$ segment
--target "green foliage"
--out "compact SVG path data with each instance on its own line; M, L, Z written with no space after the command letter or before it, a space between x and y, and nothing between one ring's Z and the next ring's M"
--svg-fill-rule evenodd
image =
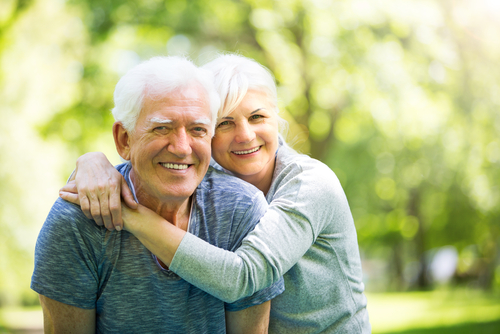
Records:
M120 76L133 65L154 55L187 54L199 65L223 51L237 52L255 59L271 69L277 79L283 115L290 123L289 141L299 150L323 161L335 171L346 191L354 216L362 253L367 260L378 259L386 262L391 273L383 288L405 289L432 285L424 271L410 270L416 262L422 269L429 265L429 251L451 244L460 252L456 280L465 284L472 281L486 288L500 287L497 266L499 255L500 181L500 81L500 43L494 32L499 30L500 10L489 2L437 1L354 1L298 0L283 1L235 0L149 0L136 2L112 0L24 1L8 0L0 17L0 52L4 63L15 64L0 71L2 113L16 115L9 110L16 110L20 119L37 119L32 126L43 141L52 145L64 145L68 153L63 170L65 175L71 171L76 156L90 150L102 150L113 121L111 114L113 88ZM31 66L27 49L21 49L22 42L39 52L38 59L43 65ZM37 19L56 22L45 33L36 28ZM0 226L6 230L14 229L3 216ZM22 41L36 31L40 40ZM48 66L52 75L41 74L41 69ZM0 175L1 180L9 180L10 171ZM7 198L10 191L0 190L0 197ZM24 62L12 61L20 53ZM26 65L35 75L22 72ZM36 113L26 111L36 105ZM17 182L11 189L22 189ZM29 97L38 103L24 102Z

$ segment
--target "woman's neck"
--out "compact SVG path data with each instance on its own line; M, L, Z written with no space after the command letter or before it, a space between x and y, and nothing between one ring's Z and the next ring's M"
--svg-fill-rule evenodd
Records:
M275 165L275 159L273 159L269 166L264 170L259 173L251 175L242 175L234 174L239 178L253 185L263 192L266 196L271 186L274 173Z

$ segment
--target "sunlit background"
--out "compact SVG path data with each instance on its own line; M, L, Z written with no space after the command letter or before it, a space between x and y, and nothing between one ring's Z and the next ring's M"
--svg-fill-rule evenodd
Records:
M274 72L278 85L282 116L290 122L288 140L296 149L328 164L339 178L347 194L355 220L362 257L373 333L500 333L500 0L343 0L151 0L135 1L103 0L0 0L0 333L16 333L41 327L41 316L37 295L29 289L36 237L51 206L80 154L89 151L104 151L115 164L119 161L111 137L113 88L120 76L135 64L156 55L189 55L198 65L212 59L218 51L236 51L262 63Z

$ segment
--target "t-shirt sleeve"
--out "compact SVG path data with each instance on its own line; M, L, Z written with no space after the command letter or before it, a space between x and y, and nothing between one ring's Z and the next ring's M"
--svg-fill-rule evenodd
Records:
M98 270L103 234L102 229L93 222L86 218L78 206L66 202L59 198L53 206L39 234L35 249L35 265L30 288L40 294L63 303L85 309L94 309L99 285Z
M243 298L233 303L225 303L226 310L231 312L238 311L245 309L252 306L259 305L267 301L271 300L275 297L284 292L285 288L283 277L281 277L277 282L268 287L258 291L252 295L248 297Z

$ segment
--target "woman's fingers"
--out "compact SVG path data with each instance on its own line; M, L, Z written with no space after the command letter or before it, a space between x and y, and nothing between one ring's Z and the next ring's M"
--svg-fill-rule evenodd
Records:
M132 193L122 175L114 168L103 154L99 152L91 152L80 157L77 161L77 167L72 176L73 181L71 181L60 190L60 196L64 199L81 206L82 211L88 219L93 219L97 225L104 226L110 230L121 230L124 226L122 218L122 197L127 206L133 209L137 209L138 205L135 201Z
M80 205L83 212L87 218L92 219L92 215L90 209L90 204L88 199L85 193L78 191L75 181L74 180L69 182L60 189L59 194L61 198L74 204Z
M134 198L134 197L124 178L122 178L121 183L121 197L122 195L124 201L127 206L134 210L138 209L138 205Z
M109 202L109 207L111 222L114 228L120 231L123 227L121 211L121 206L122 206L120 194L120 186L113 185L113 189L110 193ZM123 187L123 183L126 183L122 177L123 182L121 183L121 187Z
M66 193L69 193L78 194L78 193L75 181L70 181L61 188L60 191L62 191Z
M63 188L61 188L59 192L59 196L63 199L74 204L80 205L78 194L76 193L65 191L63 186Z

